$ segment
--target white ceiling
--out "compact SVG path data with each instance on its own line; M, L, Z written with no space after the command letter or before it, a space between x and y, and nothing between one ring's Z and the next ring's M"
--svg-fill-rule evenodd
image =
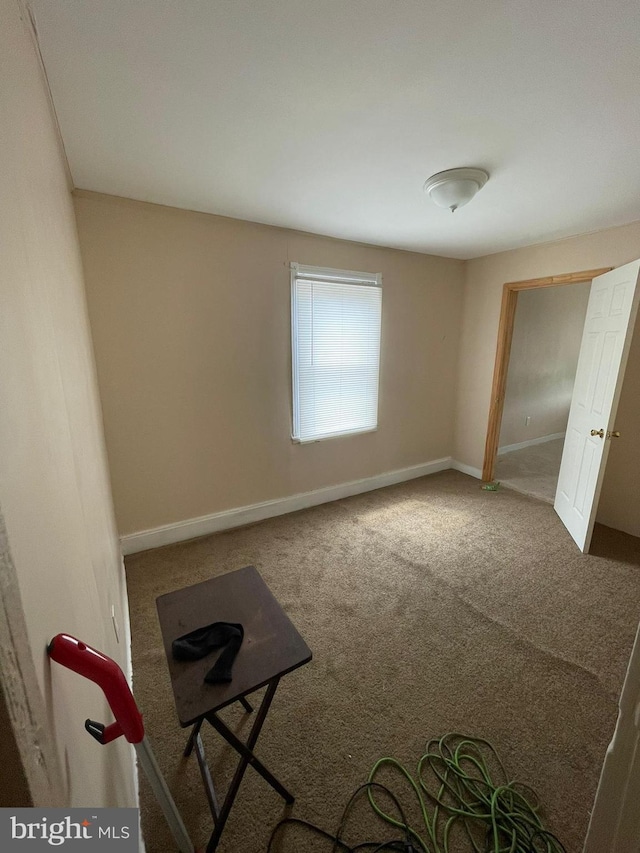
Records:
M77 187L376 244L467 258L640 219L640 2L632 0L30 0L74 181ZM468 206L453 214L434 206L422 190L423 181L434 172L458 166L478 166L490 172L489 183Z

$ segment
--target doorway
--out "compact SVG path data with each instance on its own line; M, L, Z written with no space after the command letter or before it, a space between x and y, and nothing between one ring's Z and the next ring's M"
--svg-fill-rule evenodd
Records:
M548 277L506 283L503 288L503 292L491 397L489 416L482 475L483 481L490 481L494 479L507 385L507 378L514 333L515 320L519 293L526 291L589 282L596 277L610 271L611 267L607 267Z
M530 289L520 292L517 303L494 477L505 486L550 503L554 502L572 396L591 286L591 281L570 285Z

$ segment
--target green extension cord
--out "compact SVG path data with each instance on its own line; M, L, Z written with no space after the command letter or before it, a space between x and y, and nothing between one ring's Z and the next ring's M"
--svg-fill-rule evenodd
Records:
M389 815L376 803L373 788L368 789L369 801L376 814L388 823L407 832L422 853L454 853L450 843L451 831L459 825L476 853L566 853L565 848L555 836L544 828L538 815L539 805L537 797L532 789L518 782L509 782L504 767L492 745L487 740L451 733L439 739L430 739L417 766L417 782L405 767L393 758L380 758L371 770L368 781L372 783L383 767L392 768L404 777L416 795L426 831L421 836L416 829ZM489 763L495 764L500 778L494 781ZM429 814L426 799L433 803L433 815ZM432 789L427 785L426 776L431 776Z

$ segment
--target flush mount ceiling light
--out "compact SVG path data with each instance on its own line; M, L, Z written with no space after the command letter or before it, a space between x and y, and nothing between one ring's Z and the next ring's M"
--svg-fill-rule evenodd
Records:
M424 190L439 207L449 208L453 213L458 208L467 204L485 184L489 177L488 173L481 169L473 168L457 168L440 172L429 177L424 184Z

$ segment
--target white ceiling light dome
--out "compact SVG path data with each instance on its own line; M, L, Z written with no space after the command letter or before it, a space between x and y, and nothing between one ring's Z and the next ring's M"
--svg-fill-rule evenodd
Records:
M457 168L440 172L429 177L424 184L424 190L437 205L444 208L449 208L452 212L468 203L485 184L490 176L486 171L476 168Z

